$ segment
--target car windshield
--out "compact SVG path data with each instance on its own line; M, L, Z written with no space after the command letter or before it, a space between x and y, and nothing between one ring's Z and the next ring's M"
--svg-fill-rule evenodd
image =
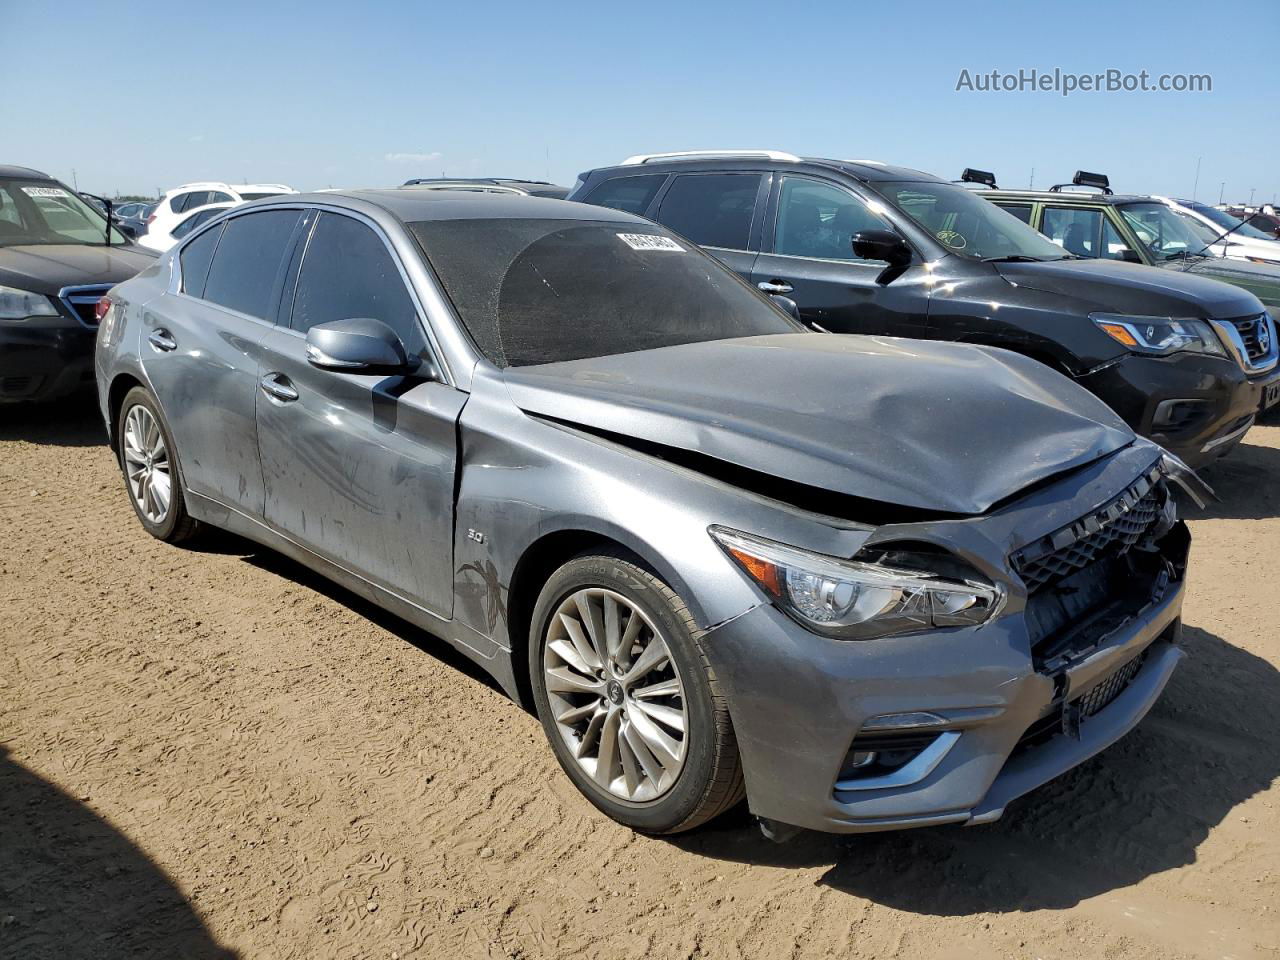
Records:
M1204 204L1186 204L1198 214L1210 220L1220 228L1214 236L1230 230L1232 236L1236 236L1266 240L1274 240L1275 238L1226 212Z
M1060 260L1070 255L1018 218L983 198L980 193L950 184L924 181L886 182L870 184L893 205L935 237L952 253L975 260L1025 259L1034 260Z
M105 216L74 193L52 181L19 179L0 179L0 246L73 244L99 246L106 244L106 221ZM110 236L112 244L123 244L127 242L123 234L113 228Z
M1203 255L1205 243L1183 218L1163 203L1155 202L1126 203L1119 207L1121 214L1141 243L1155 260L1170 260L1191 256Z
M498 367L532 365L631 352L681 344L759 335L798 332L805 329L706 254L654 224L552 219L473 219L409 223L478 348Z

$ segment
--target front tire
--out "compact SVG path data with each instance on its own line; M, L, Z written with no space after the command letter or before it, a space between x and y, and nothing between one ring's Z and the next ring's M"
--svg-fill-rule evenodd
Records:
M120 408L117 424L119 462L131 504L139 520L148 533L164 542L177 543L189 539L199 531L201 524L187 513L174 445L157 403L152 395L142 387L135 387L126 394Z
M580 555L555 572L541 591L532 617L529 667L537 713L558 760L574 784L596 807L616 821L645 833L670 834L695 828L736 805L744 795L741 762L725 699L700 645L702 634L681 597L653 574L624 555Z

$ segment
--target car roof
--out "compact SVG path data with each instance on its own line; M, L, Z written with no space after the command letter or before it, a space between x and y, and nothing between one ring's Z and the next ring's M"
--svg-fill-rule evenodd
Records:
M761 156L775 151L732 152L727 151L720 154L702 156L674 154L657 154L647 159L631 158L631 162L596 168L592 173L608 172L612 175L632 176L703 169L761 169L829 172L833 170L843 173L863 182L904 181L947 182L936 176L916 169L863 159L847 160L812 157L798 157L782 154L775 156Z
M1160 202L1150 195L1140 195L1089 193L1083 191L1015 190L1003 189L991 190L979 189L972 192L980 196L1045 202L1062 201L1077 203L1083 202L1101 205L1114 205L1135 202Z
M0 178L12 178L35 179L49 180L55 182L54 178L40 171L30 168L13 165L0 165Z
M292 195L258 203L294 202L343 205L342 200L361 201L380 207L404 222L474 219L552 219L612 222L645 225L650 222L640 217L610 208L555 199L512 194L483 193L443 190L416 190L411 187L341 190Z

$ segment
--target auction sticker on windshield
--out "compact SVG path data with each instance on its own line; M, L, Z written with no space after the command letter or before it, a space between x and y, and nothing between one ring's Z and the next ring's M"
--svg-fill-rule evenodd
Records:
M616 235L632 249L642 251L660 251L685 252L681 246L669 238L661 236L620 233Z
M53 197L62 198L68 195L64 189L55 187L22 187L23 192L32 197Z

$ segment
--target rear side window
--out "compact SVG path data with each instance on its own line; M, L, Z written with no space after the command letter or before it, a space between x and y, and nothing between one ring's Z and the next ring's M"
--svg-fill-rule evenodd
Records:
M192 297L202 298L210 266L221 231L217 228L213 228L190 243L180 252L180 261L182 277L182 291Z
M1095 209L1046 207L1043 212L1041 232L1076 257L1101 258L1101 233L1104 216L1102 211Z
M996 204L1023 222L1029 225L1031 221L1032 211L1032 206L1029 204Z
M233 218L223 228L221 240L210 268L204 292L204 299L236 311L264 320L273 312L272 298L280 268L300 214L299 210L270 210Z
M742 250L747 248L755 203L761 178L760 174L706 174L678 176L665 196L656 219L700 245Z
M420 355L427 346L415 307L395 262L382 240L371 228L351 218L337 214L323 213L317 222L299 272L291 321L293 329L305 332L314 325L343 319L370 318L381 320L395 331L410 354Z
M643 215L666 178L666 174L651 174L616 178L607 181L596 188L586 199L588 203L620 210L639 215Z
M190 210L208 203L209 191L195 191L175 197L172 203L172 207L175 212L183 212Z
M209 198L204 203L233 202L234 198L227 193L215 191L212 191L208 194Z

